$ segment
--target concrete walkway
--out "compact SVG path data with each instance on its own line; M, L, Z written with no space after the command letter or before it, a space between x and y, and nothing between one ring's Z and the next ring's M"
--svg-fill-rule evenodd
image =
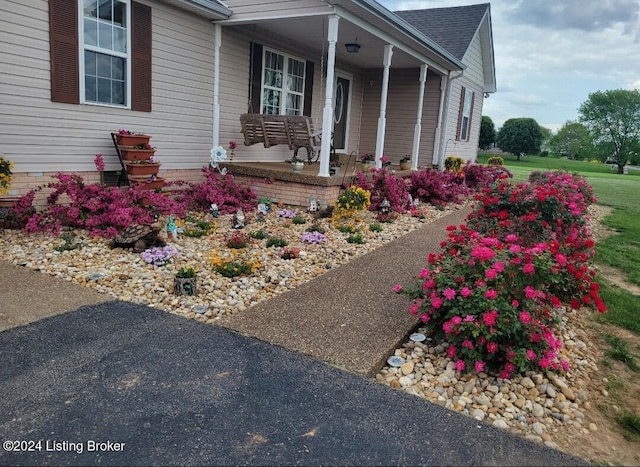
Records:
M0 451L0 465L530 465L582 465L582 461L372 381L363 375L375 373L388 353L416 323L407 313L407 299L392 293L393 283L410 279L424 264L427 253L445 236L444 226L461 222L461 212L431 224L328 273L296 289L228 319L223 326L210 326L126 302L113 301L71 284L0 261L0 300L6 329L0 335L0 441L27 440L26 444L5 443ZM31 447L27 453L6 448Z

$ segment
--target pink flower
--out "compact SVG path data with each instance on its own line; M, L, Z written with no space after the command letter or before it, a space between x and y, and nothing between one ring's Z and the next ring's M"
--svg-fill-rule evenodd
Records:
M460 295L465 298L466 298L472 295L472 291L469 287L465 286L460 291Z
M237 142L235 141L230 141L228 146L230 150L233 150L237 148Z
M393 291L397 293L398 293L402 292L403 288L404 287L400 284L395 284L393 287Z
M498 274L496 270L494 269L487 269L485 272L485 278L489 280L494 279L496 278Z
M473 322L475 319L476 318L472 315L467 315L464 319L465 322Z
M566 372L567 371L569 370L569 364L566 360L562 360L560 363L562 370Z
M105 170L105 165L102 154L96 154L95 158L94 159L94 164L96 168L99 172L101 172Z
M511 243L515 242L518 240L518 236L514 234L510 234L505 237L505 241Z
M504 369L509 372L511 373L515 370L515 366L513 363L509 362L505 364Z
M492 267L494 269L498 272L504 272L505 268L505 266L504 262L503 262L498 261L494 263Z
M565 256L559 253L555 255L556 262L557 261L561 266L565 266L567 264L567 260Z
M530 361L531 361L535 360L537 356L535 352L531 349L528 349L526 352L526 358Z
M526 311L522 311L519 315L519 317L520 321L524 324L529 324L531 321L531 314Z
M496 352L498 348L498 344L494 342L491 342L487 343L487 351L492 354Z
M489 260L495 256L495 252L492 249L485 246L475 246L471 252L471 256L481 261L485 261Z
M420 318L423 323L427 323L430 319L429 315L425 314L422 314L420 317Z
M489 299L494 299L498 296L498 292L496 290L490 289L485 292L485 297Z
M431 306L436 309L440 308L444 302L443 301L443 300L438 297L433 297L431 300Z
M495 324L497 317L498 313L496 309L492 311L487 313L482 314L482 319L486 326L492 326Z
M421 306L421 303L413 302L415 303L412 303L409 310L411 315L416 315Z
M551 363L549 359L545 358L541 358L538 363L541 368L545 369L549 367Z
M526 264L525 265L522 270L523 270L523 273L528 274L534 274L535 272L535 268L533 264L533 263L530 262Z
M509 252L513 254L519 253L522 249L519 245L515 244L509 248Z
M449 346L447 350L447 353L448 357L452 359L455 355L457 351L457 348L454 346Z
M512 301L512 305L514 308L518 308L520 303L519 302L519 301L515 299L513 300Z
M528 298L533 298L537 297L537 293L535 289L534 288L530 286L526 286L525 289L525 296Z
M500 378L509 380L511 376L511 373L505 370L502 370L500 374Z
M455 362L456 370L460 372L461 372L465 370L465 362L462 360L458 360Z
M466 339L462 342L462 347L464 347L469 349L473 349L473 344L470 340Z
M485 367L486 363L482 361L476 361L475 364L475 371L478 373L483 372Z
M420 279L426 279L430 274L430 270L426 268L423 268L420 273L419 275Z
M456 295L456 291L454 289L450 288L446 288L443 292L443 296L447 299L449 300L453 300L454 299Z
M453 324L458 325L462 323L462 318L459 316L455 316L450 320Z

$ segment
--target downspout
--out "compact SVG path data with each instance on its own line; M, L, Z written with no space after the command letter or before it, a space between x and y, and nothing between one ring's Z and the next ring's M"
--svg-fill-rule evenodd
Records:
M446 146L445 143L447 134L449 117L450 103L450 97L451 87L452 81L459 78L464 75L462 71L456 76L451 76L453 71L450 71L447 82L446 91L446 109L444 115L444 127L442 132L440 136L438 163L438 167L440 171L444 171L444 163Z

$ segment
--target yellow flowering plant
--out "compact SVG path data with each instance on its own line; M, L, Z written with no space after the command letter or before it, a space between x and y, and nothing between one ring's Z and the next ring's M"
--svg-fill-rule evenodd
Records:
M5 159L0 154L0 195L4 195L7 194L11 185L13 165L13 162Z
M230 249L221 254L214 250L208 257L208 261L212 266L214 270L223 276L230 278L238 276L251 274L261 267L260 262L255 258L250 258L246 250Z
M342 219L351 218L355 216L358 212L365 211L369 206L371 202L371 193L369 191L357 186L353 185L341 192L336 201L332 217L334 222L338 222Z

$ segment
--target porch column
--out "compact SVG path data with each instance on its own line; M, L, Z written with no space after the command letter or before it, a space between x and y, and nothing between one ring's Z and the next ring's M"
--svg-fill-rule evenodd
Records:
M393 45L387 43L384 48L383 71L383 77L381 93L380 115L378 120L377 137L376 143L375 162L376 168L380 169L382 166L381 158L383 154L384 146L386 123L386 112L387 98L389 79L389 69L391 64L391 60L393 52Z
M220 145L219 137L220 119L219 90L220 80L220 58L221 36L221 25L217 22L214 26L214 62L213 85L213 100L212 131L212 149Z
M330 177L329 164L331 141L331 136L333 129L333 118L334 114L333 101L335 66L335 57L336 45L338 34L338 28L339 16L330 16L328 23L328 36L327 69L325 96L325 105L323 111L322 136L320 155L320 167L318 176L325 177Z
M448 79L448 75L442 75L440 83L440 100L437 121L437 123L434 141L432 165L439 165L439 161L441 153L442 147L442 121L443 117L445 100L446 88Z
M422 118L424 95L428 66L423 63L420 67L420 80L418 104L417 117L416 124L414 130L414 136L412 152L412 170L417 170L421 133Z

